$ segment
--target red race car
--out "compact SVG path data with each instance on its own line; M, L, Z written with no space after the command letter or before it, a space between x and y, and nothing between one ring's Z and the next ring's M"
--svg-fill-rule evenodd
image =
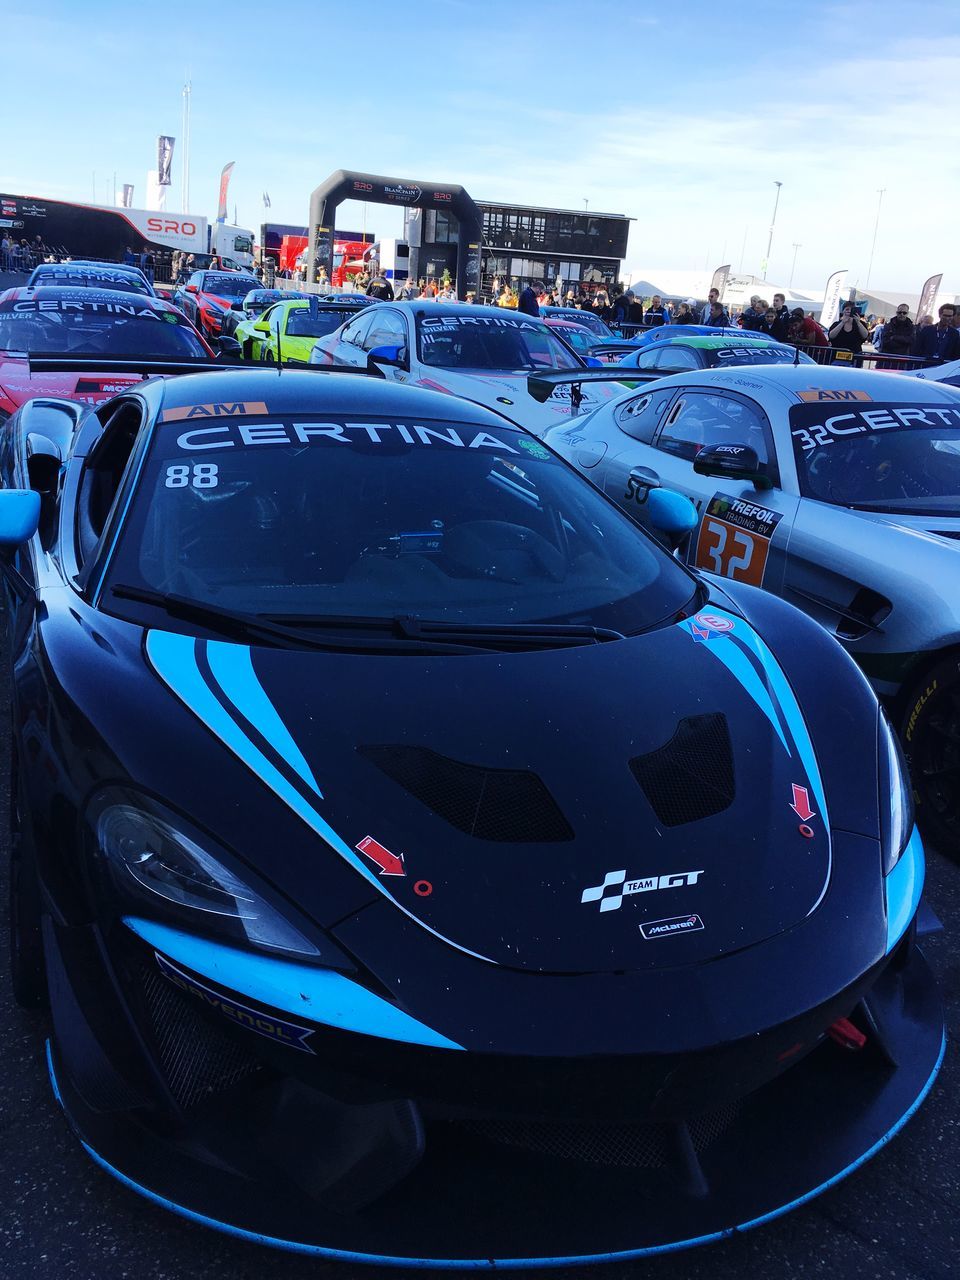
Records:
M173 301L203 334L212 340L220 336L223 317L232 307L234 302L243 299L248 292L262 287L261 282L251 275L220 270L200 270L192 273L186 283L175 291Z
M90 372L56 373L31 371L27 356L103 356L106 368L117 358L153 356L159 359L210 360L215 353L181 312L164 300L119 291L59 286L41 286L33 288L15 288L0 294L0 423L33 396L54 396L97 404L142 379L138 375Z

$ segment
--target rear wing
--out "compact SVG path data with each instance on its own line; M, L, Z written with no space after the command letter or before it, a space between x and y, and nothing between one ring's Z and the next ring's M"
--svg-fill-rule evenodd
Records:
M637 370L616 365L602 369L592 368L582 370L539 372L530 374L527 379L527 389L529 394L540 403L546 402L557 388L570 385L571 391L570 398L574 411L578 410L583 398L581 388L582 384L605 383L642 383L657 380L665 375L656 372ZM624 394L631 388L624 386Z
M608 340L604 340L587 349L587 355L600 358L606 355L622 356L636 352L638 348L636 343L627 341L615 342Z
M186 361L134 357L108 358L94 355L74 356L46 356L12 352L13 359L22 359L27 363L30 373L141 373L144 378L163 375L172 376L197 372L254 370L262 373L279 367L240 361L233 362L221 359ZM350 373L362 376L385 376L380 372L374 372L369 368L346 365L311 365L292 362L299 368L328 373Z

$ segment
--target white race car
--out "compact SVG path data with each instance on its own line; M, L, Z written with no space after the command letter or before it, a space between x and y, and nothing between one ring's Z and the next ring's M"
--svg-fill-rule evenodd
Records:
M911 375L920 379L941 382L960 387L960 360L956 360L921 369Z
M526 382L530 373L575 371L588 365L539 318L494 307L424 301L380 304L352 318L333 333L317 342L311 355L311 364L376 365L389 380L404 382L455 395L487 407L538 435L571 417L571 387L558 386L542 404L529 395ZM626 392L624 386L609 384L584 384L579 409L582 414Z

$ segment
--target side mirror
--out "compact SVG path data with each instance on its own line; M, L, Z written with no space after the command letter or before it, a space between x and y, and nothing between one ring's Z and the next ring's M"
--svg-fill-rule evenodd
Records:
M244 303L242 299L238 299L231 303L231 310L244 311Z
M241 346L238 340L231 336L220 336L217 343L219 356L239 356L241 352Z
M603 361L596 357L587 355L585 359L586 366L594 368L603 367Z
M188 293L197 294L199 290L197 284L187 284L184 290Z
M253 329L258 332L269 334L272 328L267 320L261 320L253 325Z
M36 534L39 526L41 507L40 494L32 490L0 489L0 548L13 549L20 547Z
M683 495L672 490L661 488L656 488L649 491L646 501L646 511L647 521L658 537L671 551L675 550L689 533L696 527L698 520L698 513L693 503Z
M373 371L377 366L386 366L407 369L408 365L405 348L401 346L384 345L372 349L367 356L367 369Z
M752 481L757 489L772 489L772 481L760 471L760 464L756 450L749 445L733 444L713 444L704 446L695 457L693 464L695 473L704 475Z

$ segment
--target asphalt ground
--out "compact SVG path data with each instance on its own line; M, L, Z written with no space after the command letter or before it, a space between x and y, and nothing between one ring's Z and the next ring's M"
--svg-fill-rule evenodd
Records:
M43 1052L51 1024L45 1014L23 1012L12 1001L7 965L7 850L0 845L0 1256L0 1280L200 1280L304 1280L322 1273L336 1280L391 1275L401 1280L423 1272L391 1271L279 1253L198 1227L148 1204L95 1167L69 1132L50 1091ZM949 1042L943 1068L926 1102L904 1131L864 1167L816 1200L781 1219L726 1241L689 1251L625 1263L516 1274L607 1280L781 1280L792 1277L852 1277L856 1280L953 1280L960 1276L960 964L955 923L960 917L960 868L928 848L927 900L946 925L944 931L925 940L923 948L937 975L946 1009ZM7 831L8 715L0 713L0 832ZM9 705L8 659L0 636L0 708ZM0 289L15 283L0 272Z

